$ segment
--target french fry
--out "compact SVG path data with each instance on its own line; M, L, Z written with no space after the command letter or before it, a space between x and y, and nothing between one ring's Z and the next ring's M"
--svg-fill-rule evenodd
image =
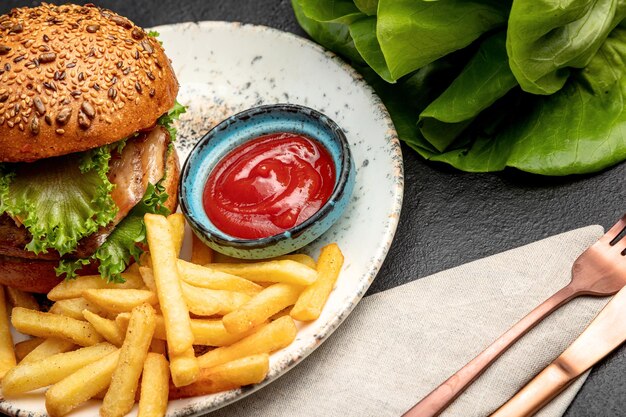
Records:
M6 291L9 303L14 307L22 307L34 310L40 310L40 306L32 294L11 287L7 287Z
M150 290L130 289L89 289L82 292L83 297L88 301L96 305L102 309L109 312L114 313L128 312L145 303L153 305L157 305L158 301L156 294Z
M85 320L82 313L85 309L98 314L103 310L94 304L81 297L77 298L67 299L56 301L49 310L50 313L59 314L79 320Z
M208 368L220 365L247 356L263 353L270 353L288 346L296 337L297 330L294 320L289 316L284 316L266 325L261 327L254 333L229 346L220 347L208 352L203 355L198 357L198 361L201 368Z
M14 327L20 332L34 336L43 337L57 337L72 341L74 343L81 346L91 346L104 340L96 331L91 324L64 316L50 313L45 313L26 309L19 307L13 309L11 320Z
M287 260L275 260L262 262L250 263L222 264L211 264L209 268L245 278L254 282L272 282L276 283L281 282L290 284L306 286L311 284L316 281L318 275L316 270L295 261L289 259Z
M239 308L229 313L223 317L223 324L227 331L234 334L245 332L262 323L275 314L287 307L295 304L303 290L304 287L281 283L277 283L265 289Z
M123 345L120 349L120 355L117 367L113 372L109 389L104 398L100 412L101 417L122 417L132 409L134 402L139 380L155 328L155 312L153 307L148 304L144 304L133 309Z
M147 288L156 293L157 291L153 273L151 268L143 266L139 268L140 274Z
M194 287L182 281L181 285L183 295L190 312L199 316L223 315L235 310L249 301L251 297L243 293L221 290L216 290Z
M194 345L216 346L217 347L230 345L253 333L255 329L239 334L232 334L226 331L221 319L191 319L191 326L194 337ZM166 340L166 334L164 320L162 316L157 315L153 342L157 340ZM120 313L116 319L116 323L123 328L127 327L130 316L130 313Z
M54 338L49 338L44 340L41 344L34 349L22 359L20 363L33 363L57 354L71 351L78 347L72 342L64 339Z
M33 350L38 346L43 343L46 339L42 338L33 338L14 344L14 350L17 361L19 362Z
M305 289L296 303L290 314L294 319L302 321L310 321L318 318L335 284L343 264L344 258L337 244L331 244L323 247L317 265L319 277L317 281Z
M310 268L315 269L317 264L315 260L311 256L304 254L288 254L273 258L273 260L292 260L302 264Z
M138 412L138 417L163 417L167 411L169 388L169 381L170 377L169 364L163 355L155 353L148 353L144 365L141 384L141 391Z
M205 244L199 239L195 233L192 233L192 244L191 263L199 265L210 264L213 260L213 250Z
M193 346L193 335L190 324L189 311L182 294L180 277L176 262L176 256L168 222L163 216L147 214L143 217L147 231L147 237L150 249L153 272L156 284L158 297L165 321L169 351L175 355L183 353Z
M170 363L170 370L173 384L178 387L188 385L197 380L200 370L198 361L195 355L193 346L186 351L180 354L173 354L170 349L169 353Z
M91 398L94 399L103 400L105 396L108 389L108 385L107 383L107 387L100 391ZM110 377L108 383L110 384Z
M127 274L140 275L139 268L141 266L138 262L134 262L126 269L125 273Z
M4 377L2 381L2 390L4 395L8 397L17 395L50 385L54 384L65 378L83 367L98 360L117 349L107 342L92 346L83 348L70 352L60 353L35 362L21 363L9 371Z
M240 292L252 296L258 294L263 288L259 285L249 280L237 276L214 270L209 267L205 267L191 263L182 260L178 260L178 268L180 272L182 280L188 284L198 287L219 290L224 290Z
M89 289L138 289L143 287L143 281L139 275L128 273L122 273L121 277L126 281L122 283L106 282L100 275L86 276L81 276L72 280L64 280L52 289L48 294L48 298L52 301L57 301L70 298L77 298L81 296L83 291Z
M112 374L117 366L119 358L119 350L115 350L98 360L81 368L58 382L48 389L45 395L45 401L46 409L50 417L60 417L65 415L91 398L93 398L108 387L110 383Z
M270 322L287 315L291 315L290 314L292 307L293 306L290 306L286 308L271 316L269 319Z
M165 336L161 339L154 337L153 338L151 342L149 351L153 353L156 353L165 355L167 351L165 340ZM164 329L164 325L163 328L163 332L165 332ZM156 333L156 328L155 331Z
M119 347L123 344L124 334L117 325L115 321L104 318L88 310L84 310L83 313L85 320L89 322L103 338L114 345Z
M9 318L5 295L4 286L0 285L0 379L12 368L16 365L17 361L14 349L12 337L9 324Z
M184 215L181 213L175 213L168 216L167 220L169 224L176 256L178 257L183 244L185 223Z
M247 385L259 383L265 379L269 370L269 354L263 353L234 360L212 368L203 368L197 381L192 384L178 388L170 385L170 399L177 399L214 393L232 389Z

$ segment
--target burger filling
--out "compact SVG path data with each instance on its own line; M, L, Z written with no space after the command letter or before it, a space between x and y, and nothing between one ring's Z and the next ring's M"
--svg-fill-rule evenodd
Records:
M141 253L140 243L145 242L144 213L168 214L163 204L168 198L162 183L167 175L166 170L168 155L172 150L170 139L176 138L172 123L185 110L178 102L175 107L159 119L157 125L152 130L138 134L129 139L81 153L46 159L32 163L0 164L0 255L31 259L58 260L57 274L73 277L78 269L90 263L97 263L100 274L108 280L118 281L133 257L137 258Z

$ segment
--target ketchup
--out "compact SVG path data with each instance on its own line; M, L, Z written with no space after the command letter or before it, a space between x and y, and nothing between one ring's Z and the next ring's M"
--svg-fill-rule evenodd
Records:
M275 133L261 136L244 144L230 152L218 163L209 176L204 189L203 202L206 213L213 224L222 231L232 236L247 239L261 238L279 234L305 221L320 209L328 200L333 191L335 182L335 167L329 152L318 142L302 135L290 133Z

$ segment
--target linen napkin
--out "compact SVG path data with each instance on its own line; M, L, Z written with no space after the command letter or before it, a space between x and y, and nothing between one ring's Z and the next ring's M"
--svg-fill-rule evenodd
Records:
M470 360L517 321L570 280L570 269L575 259L602 234L601 226L589 226L445 271L365 298L334 334L302 363L272 384L232 405L214 412L210 416L227 417L252 416L259 417L304 417L399 416ZM506 353L444 412L444 416L485 416L494 411L538 372L553 360L579 335L609 299L583 297L572 301L550 316ZM561 416L583 383L585 375L539 413L543 417Z

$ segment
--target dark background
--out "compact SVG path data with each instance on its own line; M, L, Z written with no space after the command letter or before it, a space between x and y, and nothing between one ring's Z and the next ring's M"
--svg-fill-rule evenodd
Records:
M473 260L529 243L548 236L591 224L612 225L626 210L625 163L595 175L554 178L535 176L512 170L494 174L468 174L440 165L426 162L407 147L403 147L406 180L403 209L395 240L381 271L370 289L370 294ZM144 27L187 21L215 20L238 21L264 25L306 36L296 22L289 0L190 0L163 1L91 0L100 6L112 9ZM626 416L626 348L622 348L596 367L565 415L569 417L592 416ZM35 1L1 0L0 15L14 7L37 5Z

